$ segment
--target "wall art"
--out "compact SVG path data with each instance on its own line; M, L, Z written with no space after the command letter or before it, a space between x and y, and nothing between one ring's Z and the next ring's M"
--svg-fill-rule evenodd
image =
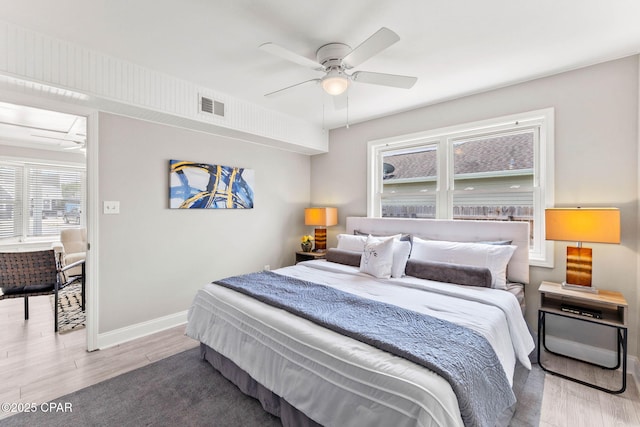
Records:
M251 209L254 205L254 170L236 167L216 165L189 161L170 160L170 208L185 209Z

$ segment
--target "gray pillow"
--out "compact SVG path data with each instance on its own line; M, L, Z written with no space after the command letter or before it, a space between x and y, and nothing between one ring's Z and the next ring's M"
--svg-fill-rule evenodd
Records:
M491 272L488 268L430 261L421 261L409 259L406 266L406 275L434 281L472 286L491 288L492 280L492 276Z
M329 248L327 252L325 257L327 261L358 267L360 266L361 258L361 253L356 251L352 251L333 248Z

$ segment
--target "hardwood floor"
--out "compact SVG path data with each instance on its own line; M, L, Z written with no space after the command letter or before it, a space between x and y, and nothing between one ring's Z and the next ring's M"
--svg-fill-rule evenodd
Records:
M85 329L65 334L53 334L53 312L48 296L30 298L30 321L23 321L23 299L0 301L0 402L29 402L42 403L196 346L197 342L184 335L184 325L114 347L90 353L86 351L86 340ZM544 427L567 427L640 426L640 396L634 379L629 375L627 391L621 395L612 395L595 390L546 374L540 419L540 425ZM613 379L611 372L595 368L586 368L582 365L563 358L546 355L544 362L555 369L568 369L572 375L580 375L591 380L596 379L608 386ZM0 412L0 419L12 414Z
M24 322L23 299L0 300L0 398L0 402L19 403L42 403L148 364L198 345L196 341L184 335L184 326L173 328L153 335L106 349L92 352L86 352L86 334L84 329L63 334L55 334L53 330L53 309L48 295L29 298L30 312L30 319ZM0 412L0 419L12 414Z
M582 426L589 427L630 426L640 427L640 397L636 383L631 375L627 374L627 387L625 392L619 395L615 395L599 391L558 377L547 373L545 379L540 421L540 425L546 427ZM607 388L616 389L620 387L620 371L611 371L576 362L569 359L548 354L543 354L543 366L582 380L595 383Z

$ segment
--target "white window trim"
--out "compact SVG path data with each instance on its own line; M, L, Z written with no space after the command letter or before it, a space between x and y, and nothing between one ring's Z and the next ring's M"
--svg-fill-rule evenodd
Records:
M386 151L401 149L411 149L430 144L438 145L438 187L436 194L436 218L450 218L452 214L452 204L453 174L448 174L453 168L453 141L468 136L512 130L516 128L540 127L538 143L534 145L534 204L537 208L534 214L534 222L539 225L534 231L534 241L539 243L530 251L529 262L531 266L553 267L554 255L553 242L546 241L544 237L544 210L554 205L554 108L547 108L490 119L387 138L369 141L367 152L367 216L372 217L381 217L382 154Z

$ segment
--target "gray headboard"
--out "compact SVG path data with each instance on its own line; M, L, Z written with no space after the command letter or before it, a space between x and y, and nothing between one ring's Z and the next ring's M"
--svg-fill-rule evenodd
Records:
M529 284L529 224L525 222L442 220L428 219L386 218L347 217L346 226L346 232L351 234L356 230L367 233L376 234L390 234L405 233L428 239L467 242L509 240L517 247L508 265L508 277L510 281Z

